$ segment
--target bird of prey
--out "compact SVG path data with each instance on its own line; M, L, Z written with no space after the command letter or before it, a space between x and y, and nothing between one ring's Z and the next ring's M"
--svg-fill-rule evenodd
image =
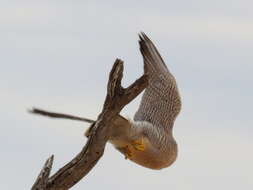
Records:
M140 41L139 39L140 50L143 57L145 70L149 77L149 83L144 93L139 107L135 115L133 120L128 120L119 115L114 124L118 126L114 128L115 130L110 140L112 144L130 160L145 167L153 169L161 169L169 166L177 159L177 144L173 136L173 132L172 131L175 120L181 109L181 100L175 78L170 72L152 41L143 33L139 34Z
M113 133L109 140L114 146L118 150L125 155L126 158L138 164L151 169L160 169L168 167L176 160L178 151L177 144L173 136L173 128L174 122L181 109L181 100L175 78L168 69L166 65L152 41L142 32L139 36L139 41L140 49L144 62L144 69L149 78L149 83L143 94L140 105L132 121L118 115L113 124L115 125ZM51 116L47 112L35 109L32 113L38 113L43 115ZM75 116L70 116L69 118L88 122L92 122L92 120L83 119ZM51 112L52 117L58 117L67 118L67 116L63 114L54 115ZM84 135L89 136L90 130L89 128Z

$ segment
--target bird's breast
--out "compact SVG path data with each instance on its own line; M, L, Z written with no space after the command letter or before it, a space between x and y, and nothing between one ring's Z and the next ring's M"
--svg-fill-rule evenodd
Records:
M154 147L146 137L142 141L143 149L134 146L132 141L125 141L119 140L111 141L111 142L115 147L118 150L125 155L125 158L130 160L138 164L151 169L160 169L165 168L169 166L176 160L177 154L177 148L176 146L172 146L166 150L162 150Z

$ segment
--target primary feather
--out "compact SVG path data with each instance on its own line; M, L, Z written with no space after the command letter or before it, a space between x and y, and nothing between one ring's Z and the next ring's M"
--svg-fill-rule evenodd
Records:
M180 111L181 107L181 102L180 97L175 79L168 69L156 48L149 38L143 33L141 33L139 43L144 62L144 69L146 74L147 72L149 79L149 83L144 93L139 107L134 117L134 121L131 121L120 119L114 134L111 140L111 143L128 158L133 161L145 167L155 169L159 169L167 167L175 161L177 156L177 144L172 133L172 129L175 119Z
M180 111L181 107L181 102L180 97L175 79L168 69L159 53L154 45L148 37L143 33L141 33L139 42L140 46L140 50L142 54L144 60L144 64L145 70L149 76L149 84L144 93L139 108L134 117L134 121L146 121L151 123L155 126L169 130L173 127L174 121L176 117Z

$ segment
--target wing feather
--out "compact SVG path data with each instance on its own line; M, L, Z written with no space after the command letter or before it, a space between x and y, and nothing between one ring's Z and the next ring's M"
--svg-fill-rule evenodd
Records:
M144 93L142 97L141 103L134 117L134 121L147 121L158 127L167 128L172 128L175 119L180 111L181 107L181 101L177 86L176 81L172 74L169 71L158 51L150 39L143 33L139 35L140 39L139 42L140 46L140 50L142 54L144 62L144 66L145 72L147 72L149 76L149 84Z

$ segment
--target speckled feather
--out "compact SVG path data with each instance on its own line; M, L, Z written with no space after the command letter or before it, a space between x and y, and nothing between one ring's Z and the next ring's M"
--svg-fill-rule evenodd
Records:
M177 144L172 133L172 129L175 119L180 111L181 107L181 102L180 97L175 79L168 69L154 45L148 37L143 33L141 33L139 42L141 51L144 61L144 67L145 73L147 73L149 77L149 83L144 93L139 107L134 117L134 121L127 120L120 116L115 121L116 128L110 140L111 143L130 160L145 167L153 169L161 169L170 166L176 160L178 151ZM135 143L136 141L140 143L143 149L136 148Z
M149 84L144 93L139 108L136 113L134 117L134 121L146 121L152 123L154 126L165 129L166 131L172 129L175 119L180 111L181 107L181 101L177 86L175 79L168 69L159 53L154 45L148 37L143 33L141 33L139 42L140 46L140 50L143 56L144 62L144 67L149 76Z

